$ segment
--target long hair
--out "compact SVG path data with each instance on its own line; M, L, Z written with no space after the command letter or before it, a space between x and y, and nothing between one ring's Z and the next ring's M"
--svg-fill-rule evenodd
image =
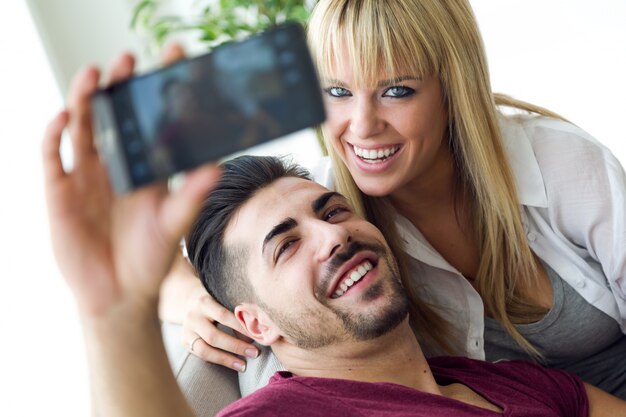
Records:
M526 240L514 178L503 145L498 120L499 104L552 117L560 116L541 108L503 95L494 95L491 90L487 62L481 37L470 4L465 0L321 0L314 10L308 25L308 37L313 56L321 76L332 78L333 70L346 65L356 69L354 81L357 87L375 85L380 73L392 74L409 73L423 77L433 76L439 79L448 113L448 145L453 157L456 180L468 202L474 237L480 251L480 261L475 285L483 300L486 312L502 323L507 332L532 355L540 354L515 328L514 323L533 321L543 316L547 310L525 302L521 296L520 288L535 288L539 279L535 258ZM386 221L381 199L368 196L359 190L341 159L334 150L322 127L321 136L334 164L337 190L350 199L388 236L397 232L381 226ZM430 324L424 328L432 333L442 331L443 327ZM442 334L432 334L438 340L442 339Z

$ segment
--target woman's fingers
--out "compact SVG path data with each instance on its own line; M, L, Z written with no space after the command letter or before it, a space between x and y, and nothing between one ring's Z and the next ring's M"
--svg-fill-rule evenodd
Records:
M243 342L233 336L229 335L207 320L205 325L197 327L198 333L192 332L185 336L183 342L193 354L207 362L218 364L240 372L245 372L246 362L240 357L246 355L240 354L234 354L234 350L249 354L247 357L254 358L258 355L258 350L253 346ZM193 349L191 349L191 343L193 343Z
M258 357L258 349L252 344L226 333L217 327L215 323L218 323L235 331L243 334L243 329L233 313L207 295L199 299L199 306L189 315L188 320L185 324L191 331L196 333L203 338L204 341L211 346L237 355L252 358Z
M241 333L245 333L245 331L233 313L209 296L207 296L200 298L199 309L194 317L199 317L213 321L214 321L232 329L237 332ZM239 352L235 352L240 354Z
M239 332L244 331L233 313L216 302L210 295L206 293L193 301L184 321L183 342L191 352L205 361L222 365L241 372L245 371L245 361L240 357L256 358L260 352L255 346L229 333L225 329L218 327L217 323Z
M94 67L86 67L79 71L73 80L68 97L68 110L71 115L68 127L72 143L74 158L74 165L79 166L88 158L95 155L95 150L91 126L91 96L97 89L100 74L98 69Z

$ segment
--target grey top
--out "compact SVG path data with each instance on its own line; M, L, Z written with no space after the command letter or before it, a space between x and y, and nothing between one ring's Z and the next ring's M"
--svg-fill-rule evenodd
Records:
M587 302L570 286L565 282L549 266L544 264L553 288L553 307L539 322L515 326L519 332L540 351L543 357L538 361L546 366L563 369L578 375L585 381L626 400L626 337L621 331L616 321ZM533 360L506 332L499 322L491 318L485 317L485 331L484 335L486 360L491 361L520 359Z

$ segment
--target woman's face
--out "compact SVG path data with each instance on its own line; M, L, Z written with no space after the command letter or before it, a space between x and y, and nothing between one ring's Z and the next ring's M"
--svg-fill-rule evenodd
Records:
M447 145L443 140L448 122L440 82L436 77L421 78L411 74L383 74L377 81L377 85L361 88L355 87L352 68L344 67L335 72L330 79L322 80L328 118L323 128L334 149L348 168L358 187L365 193L372 196L383 196L392 194L408 186L427 185L445 172L450 172L449 151Z

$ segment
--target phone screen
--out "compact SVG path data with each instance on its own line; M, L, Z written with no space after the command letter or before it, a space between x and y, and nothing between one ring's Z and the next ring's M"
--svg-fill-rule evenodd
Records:
M96 110L104 108L113 115L96 118L96 124L110 136L115 136L115 155L109 155L117 160L109 167L126 172L126 189L146 184L208 161L215 160L255 145L319 123L325 119L319 86L300 27L292 24L272 30L242 42L225 45L208 54L173 65L110 87L101 94L107 101L106 105L93 106Z

